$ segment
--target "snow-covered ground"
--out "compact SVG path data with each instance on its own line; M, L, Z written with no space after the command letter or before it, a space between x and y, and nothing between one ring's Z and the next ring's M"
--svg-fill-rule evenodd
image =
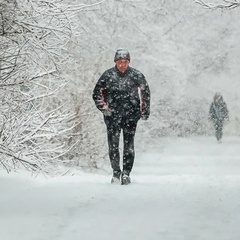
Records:
M132 175L132 184L127 186L115 185L110 185L111 171L107 166L104 171L92 173L75 172L74 176L69 176L47 179L41 177L35 178L16 173L7 174L3 171L0 172L0 229L2 240L72 240L80 239L85 240L160 240L240 240L239 222L240 221L240 138L225 136L221 144L217 143L214 137L205 137L162 139L158 146L147 152L136 152L136 159Z

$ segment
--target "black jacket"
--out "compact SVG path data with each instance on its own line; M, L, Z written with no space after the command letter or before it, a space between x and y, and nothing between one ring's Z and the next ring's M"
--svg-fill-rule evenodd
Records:
M211 104L209 112L210 116L210 118L214 121L219 121L223 122L224 120L229 118L228 111L226 103L222 100L218 102L217 101L213 101Z
M107 70L102 74L97 83L93 91L92 97L98 109L104 113L104 110L99 102L100 99L103 99L108 105L111 111L112 117L126 117L130 120L137 120L141 117L145 119L149 118L150 112L150 90L147 82L143 74L137 70L129 66L126 71L123 73L118 70L116 66Z

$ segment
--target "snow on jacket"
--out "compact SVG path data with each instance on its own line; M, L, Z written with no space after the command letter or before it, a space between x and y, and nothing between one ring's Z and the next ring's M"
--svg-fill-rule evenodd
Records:
M150 90L147 82L143 74L139 71L129 66L126 71L123 73L118 70L116 66L107 70L102 74L97 83L93 91L92 97L94 101L97 108L104 113L103 105L101 99L108 105L113 117L118 117L127 116L128 119L138 120L141 117L145 119L149 118L150 112Z
M226 103L222 100L218 102L217 101L213 101L210 107L209 113L212 120L215 121L223 121L229 117L228 115L228 111Z

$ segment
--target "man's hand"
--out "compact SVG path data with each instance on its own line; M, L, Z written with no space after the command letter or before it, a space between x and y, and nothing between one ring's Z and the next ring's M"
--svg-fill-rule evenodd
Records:
M141 112L141 116L142 120L147 120L149 117L149 115L146 110L146 103L145 102L141 102L141 107L140 108Z
M144 120L146 120L150 117L147 115L141 115L141 119Z
M101 107L102 111L105 116L111 116L112 114L112 112L107 103L102 99L102 98L98 100L98 102Z
M105 102L103 98L100 98L98 101L99 105L101 106L103 110L107 110L109 108L107 103Z

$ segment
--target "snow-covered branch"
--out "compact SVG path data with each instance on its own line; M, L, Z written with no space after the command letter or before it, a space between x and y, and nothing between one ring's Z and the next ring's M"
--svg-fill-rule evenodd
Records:
M200 0L195 0L193 1L208 9L213 9L211 10L220 9L232 9L240 6L240 1L234 0L230 1L232 0L222 0L221 2L217 3L211 3Z
M91 8L100 4L106 1L107 0L100 0L102 1L98 1L94 3L90 4L80 4L73 6L75 5L69 6L64 10L67 11L75 11L73 12L84 10L87 8Z
M70 66L74 65L68 51L68 45L72 40L74 33L72 27L73 14L77 13L81 8L94 6L101 3L99 1L91 5L78 5L75 10L69 7L69 4L65 1L61 0L43 1L34 0L28 1L23 0L13 1L3 0L0 5L0 94L1 98L0 115L0 152L1 158L0 165L9 172L13 168L23 166L28 169L39 168L45 171L50 167L58 164L69 158L68 154L79 142L80 128L81 118L76 116L75 109L71 106L69 97L65 95L69 80L67 75L65 79L62 74L66 69L66 65Z
M6 148L2 145L0 145L0 153L2 156L0 162L4 167L7 171L8 172L10 172L12 167L9 165L9 161L4 162L4 156L7 156L11 158L14 163L15 166L16 164L15 160L16 161L22 165L27 169L34 170L34 171L39 170L41 170L41 167L37 164L30 161L28 161L14 154L15 153L10 150L12 149L8 149Z

